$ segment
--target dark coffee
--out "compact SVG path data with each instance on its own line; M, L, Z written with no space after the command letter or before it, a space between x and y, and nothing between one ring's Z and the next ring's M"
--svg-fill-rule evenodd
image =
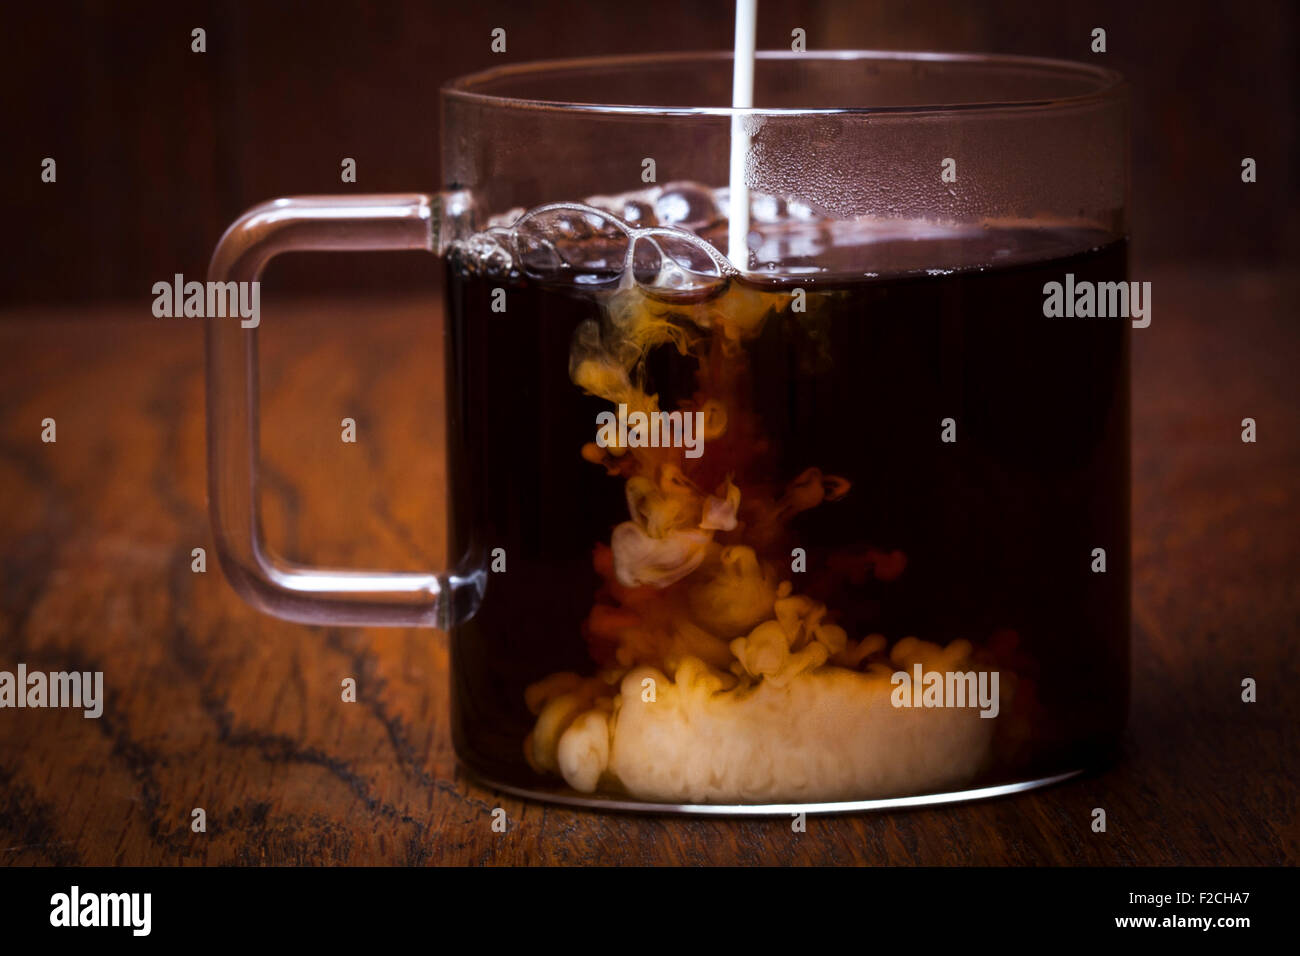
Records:
M868 799L1034 778L1086 766L1108 752L1122 726L1127 703L1129 596L1129 425L1128 320L1045 318L1046 283L1126 280L1126 243L1063 229L883 238L819 256L830 267L798 278L721 277L701 288L645 289L609 263L537 278L514 262L492 271L464 245L447 258L451 553L465 568L489 568L481 610L452 634L454 745L468 767L494 782L530 789L568 789L660 801L734 803ZM951 675L937 710L894 675ZM682 414L651 436L628 420L637 409ZM997 673L1000 702L978 714L976 676ZM964 709L950 698L954 685L970 691Z

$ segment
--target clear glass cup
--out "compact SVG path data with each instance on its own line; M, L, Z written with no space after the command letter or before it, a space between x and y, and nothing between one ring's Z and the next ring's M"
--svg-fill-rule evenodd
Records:
M280 558L262 536L257 498L256 331L228 318L208 321L210 500L223 569L239 594L265 612L300 623L442 627L451 633L452 722L458 758L487 784L528 797L609 807L732 813L871 808L968 799L1032 787L1080 772L1111 754L1128 709L1129 400L1127 320L1051 318L1044 304L1050 284L1119 283L1127 279L1128 108L1121 78L1096 67L1020 57L833 52L759 54L753 110L730 110L731 55L716 53L591 59L505 67L453 81L443 91L441 192L281 199L253 208L228 229L213 255L210 280L254 281L271 256L295 250L427 249L445 260L449 570L415 573L308 568ZM747 136L747 261L728 261L732 117Z

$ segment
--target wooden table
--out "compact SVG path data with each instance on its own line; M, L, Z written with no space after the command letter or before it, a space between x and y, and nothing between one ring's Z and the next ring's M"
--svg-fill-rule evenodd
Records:
M0 317L0 590L0 669L103 670L108 701L99 721L65 710L0 710L0 860L9 864L1003 863L1294 864L1300 857L1296 818L1300 545L1296 277L1137 271L1154 282L1154 324L1134 335L1134 704L1123 759L1107 771L1038 793L946 809L809 819L806 833L792 833L788 820L721 820L598 814L525 803L470 783L454 761L447 723L447 650L442 634L413 630L316 629L272 621L243 606L218 572L206 519L202 334L197 320L150 318L148 299L125 307L9 312ZM443 551L439 327L437 300L295 302L263 296L264 475L269 536L294 557L357 566L436 567ZM357 678L359 703L340 703L340 680ZM341 418L357 419L359 443L339 442ZM1259 681L1258 703L1239 701L1243 676ZM1242 444L1240 420L1258 420L1259 442ZM208 572L191 572L192 548L207 548ZM1090 831L1092 808L1107 809L1107 833ZM57 420L57 444L41 443L41 420ZM506 809L509 831L493 833L491 810ZM206 810L207 833L191 832L192 808Z

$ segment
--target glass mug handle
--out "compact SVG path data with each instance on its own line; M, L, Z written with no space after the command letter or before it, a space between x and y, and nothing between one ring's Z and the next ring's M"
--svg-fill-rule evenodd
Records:
M219 557L228 580L245 601L267 614L299 623L362 626L423 626L447 628L471 617L482 595L484 574L331 569L288 563L267 549L263 534L258 493L258 391L256 326L244 328L241 319L209 317L206 323L209 509ZM281 198L253 207L233 223L218 242L209 267L210 282L255 282L273 256L292 251L438 250L443 197L414 193Z

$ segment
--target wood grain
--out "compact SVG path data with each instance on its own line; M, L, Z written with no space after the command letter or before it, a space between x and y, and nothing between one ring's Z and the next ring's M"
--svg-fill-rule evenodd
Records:
M456 765L446 724L447 652L442 634L413 630L313 629L266 619L242 604L218 572L205 514L202 341L196 321L150 319L144 306L4 314L0 319L0 668L104 670L107 702L99 721L65 710L0 710L0 862L26 864L847 864L1268 864L1297 862L1297 626L1300 616L1297 478L1300 474L1295 276L1159 274L1154 322L1134 337L1134 703L1123 756L1111 769L1040 793L946 809L812 819L800 835L784 819L751 821L599 814L521 802L473 784ZM266 502L270 537L293 557L356 566L432 567L440 562L443 485L439 309L433 299L267 302L262 340ZM1240 703L1241 677L1259 680L1259 703ZM356 418L361 441L340 443L339 420ZM359 703L340 703L340 680L356 677ZM208 573L191 573L191 548L208 548ZM1240 442L1240 420L1257 418L1259 443ZM1091 808L1107 809L1108 832L1090 832ZM191 808L206 809L208 833L190 832ZM40 421L56 418L58 443L40 442ZM506 809L509 831L492 833L491 810Z

